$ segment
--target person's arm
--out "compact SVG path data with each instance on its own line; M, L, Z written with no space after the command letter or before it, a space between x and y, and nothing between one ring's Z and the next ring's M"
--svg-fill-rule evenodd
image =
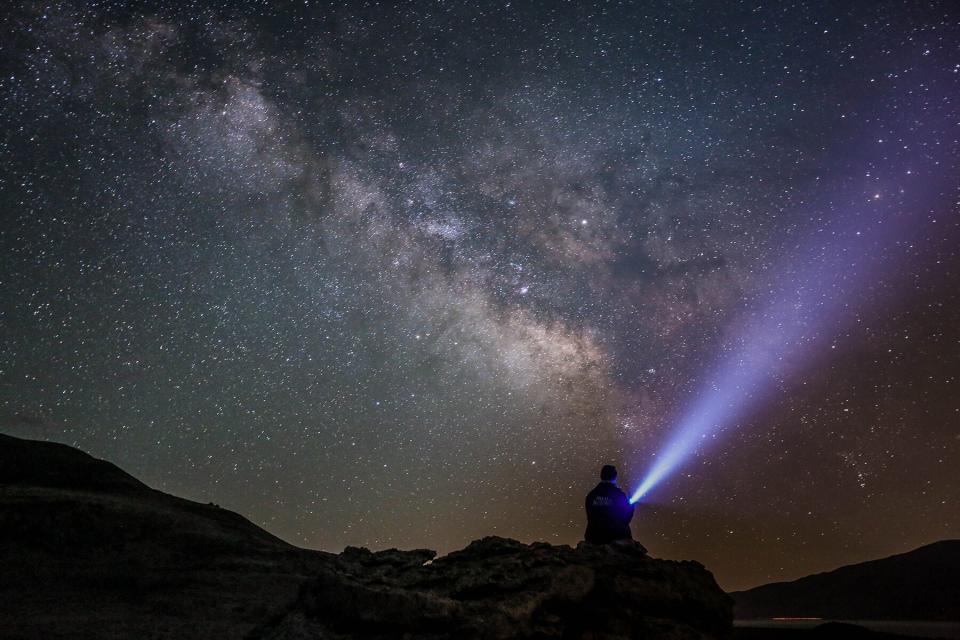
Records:
M627 498L625 494L621 494L621 509L623 514L625 524L629 524L631 521L634 514L635 509L635 505L631 504Z

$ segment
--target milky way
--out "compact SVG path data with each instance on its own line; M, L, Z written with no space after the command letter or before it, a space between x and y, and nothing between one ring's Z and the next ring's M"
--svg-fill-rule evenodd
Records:
M910 220L903 233L858 249L874 261L855 269L835 303L839 320L778 372L732 430L676 473L639 512L634 532L656 555L701 559L729 589L785 579L960 534L960 267L957 182L960 79L960 23L953 3L413 3L397 9L370 3L269 7L262 3L77 3L23 3L4 13L0 47L0 217L0 431L66 442L113 461L159 489L236 510L295 544L334 551L346 545L455 548L485 534L575 544L583 530L582 499L603 463L616 463L626 484L634 487L716 363L731 353L765 301L817 275L858 228L857 211L873 211L864 233L891 217Z

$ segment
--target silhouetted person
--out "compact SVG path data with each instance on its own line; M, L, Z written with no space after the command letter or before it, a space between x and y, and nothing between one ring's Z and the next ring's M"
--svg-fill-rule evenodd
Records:
M633 540L629 525L634 512L634 506L630 504L627 497L617 486L617 469L611 465L605 465L600 472L601 481L587 496L585 502L588 523L585 534L585 540L590 543L603 544L620 540Z

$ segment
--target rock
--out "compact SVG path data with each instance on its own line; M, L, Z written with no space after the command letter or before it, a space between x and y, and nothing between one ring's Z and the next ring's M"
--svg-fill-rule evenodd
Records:
M538 543L529 545L500 537L488 537L430 563L433 553L423 550L408 552L391 550L378 553L349 547L324 574L304 585L299 599L284 618L259 636L273 640L307 638L479 638L487 639L528 638L710 638L726 636L731 630L732 600L718 588L711 574L697 562L676 562L649 558L641 545L593 545L582 543L576 548Z

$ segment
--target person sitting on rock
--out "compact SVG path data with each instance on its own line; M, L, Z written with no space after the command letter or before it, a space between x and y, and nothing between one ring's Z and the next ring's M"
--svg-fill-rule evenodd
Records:
M602 466L600 475L601 481L587 496L585 502L588 523L585 534L585 541L598 544L633 540L629 525L634 512L634 506L630 504L626 496L617 486L617 469L611 465Z

